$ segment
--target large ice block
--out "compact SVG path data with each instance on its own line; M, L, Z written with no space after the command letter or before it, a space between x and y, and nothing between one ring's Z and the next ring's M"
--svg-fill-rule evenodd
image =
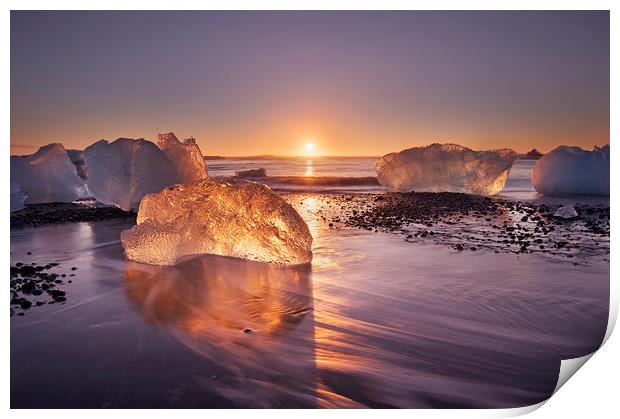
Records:
M174 165L176 170L176 183L186 183L207 178L208 174L204 158L198 145L193 137L180 142L172 132L165 134L158 134L157 139L157 144Z
M560 146L543 156L534 166L532 176L532 184L536 191L542 194L551 196L566 195L610 195L610 145L601 148L596 147L591 151L584 150L579 147Z
M129 139L121 138L110 143L105 140L101 140L84 149L84 156L88 172L88 188L92 195L101 203L117 206L124 210L136 210L142 198L147 194L160 191L165 187L175 183L176 177L175 167L165 154L152 142L142 139Z
M84 158L84 150L68 149L67 153L71 161L75 166L78 174L83 180L87 180L87 169L86 164Z
M454 144L433 144L426 146L407 149L397 153L390 153L380 158L376 165L379 183L387 187L389 192L460 192L483 195L494 195L502 190L512 167L517 158L516 154L513 150L507 149L484 151L475 151L463 146Z
M296 264L309 262L312 257L312 237L307 225L295 209L265 185L231 178L227 179L208 179L187 184L178 184L156 193L145 196L138 211L137 225L121 234L121 241L128 259L139 262L157 265L172 265L181 256L197 254L212 254L280 264Z
M78 175L75 167L69 158L62 144L54 143L42 147L34 154L27 156L11 156L11 181L17 182L27 196L25 204L56 202L70 202L87 196L87 192L83 181Z
M18 211L26 207L24 204L27 197L19 183L15 181L10 181L10 212Z

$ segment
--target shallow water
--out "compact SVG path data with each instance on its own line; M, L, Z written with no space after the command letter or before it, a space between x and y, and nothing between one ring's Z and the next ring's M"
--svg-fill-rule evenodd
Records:
M578 266L533 255L496 254L485 251L463 253L440 245L404 242L398 236L350 229L331 231L313 216L313 199L305 199L301 211L315 237L312 266L280 267L215 256L191 258L170 269L124 262L117 234L129 224L121 220L11 230L11 261L33 262L60 261L59 273L75 265L77 276L65 288L68 299L65 303L32 308L23 316L11 316L11 407L512 407L533 404L549 396L555 387L561 359L586 355L600 345L608 321L609 263L597 260Z

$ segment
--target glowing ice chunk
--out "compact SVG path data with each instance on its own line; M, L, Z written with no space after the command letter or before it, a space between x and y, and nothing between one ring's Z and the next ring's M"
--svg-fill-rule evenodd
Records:
M196 143L195 139L191 138L187 139L182 142L171 132L166 134L158 134L157 139L157 144L174 165L176 170L176 183L186 183L207 178L208 174L204 158L199 147Z
M41 147L35 154L27 156L11 156L11 180L17 182L27 196L25 204L56 202L70 202L87 196L87 192L83 181L78 175L75 167L69 158L63 146L59 142Z
M312 258L312 237L307 225L298 213L278 195L262 184L230 178L230 179L209 179L187 184L179 184L156 193L145 196L138 211L137 225L121 234L121 241L128 259L144 263L159 265L172 265L179 258L185 255L202 254L213 254L281 264L294 264L310 262Z
M590 152L577 147L560 146L543 156L534 166L532 176L532 184L536 191L542 194L551 196L566 195L609 195L610 189L610 147L607 145L601 148L596 147Z
M428 146L411 148L397 153L391 153L380 158L376 165L379 183L387 187L389 192L461 192L484 195L494 195L501 191L517 157L514 151L507 149L484 151L477 151L455 144L432 144Z
M99 202L111 205L116 205L124 210L136 210L142 198L147 194L160 191L165 187L174 184L176 177L176 171L174 166L162 151L152 142L142 139L127 139L121 138L111 143L102 139L83 150L88 173L88 189Z

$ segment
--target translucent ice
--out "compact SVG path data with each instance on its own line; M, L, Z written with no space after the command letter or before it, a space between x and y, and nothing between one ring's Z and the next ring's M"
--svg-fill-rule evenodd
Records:
M567 205L568 206L563 206L559 208L558 209L553 215L555 217L567 219L578 217L578 213L577 212L573 206Z
M411 148L397 153L391 153L380 158L376 165L379 183L387 187L389 192L461 192L484 195L494 195L501 191L512 167L517 158L516 153L509 149L482 151L477 151L455 144L432 144L428 146Z
M25 204L55 202L69 202L85 197L87 193L83 180L78 175L63 146L59 142L41 147L35 154L27 156L11 156L11 181L17 182L27 196Z
M186 184L178 184L156 193L145 196L138 211L137 225L121 234L121 241L128 259L144 263L159 265L172 265L180 256L198 254L213 254L281 264L295 264L309 262L312 258L311 248L312 238L307 225L298 213L278 195L262 184L230 178L226 179L209 179Z
M176 179L176 171L174 166L165 154L152 142L142 139L127 139L121 138L111 143L102 139L83 150L88 173L88 187L93 196L101 203L117 206L124 210L136 210L142 198L147 194L160 191L165 187L174 183Z
M158 134L157 139L157 144L174 165L177 173L176 178L176 183L186 183L207 178L208 174L204 158L199 147L193 138L187 139L181 143L173 133Z
M87 180L87 169L86 164L84 158L84 151L81 150L69 149L67 153L71 161L75 166L78 174L83 180Z
M560 146L543 156L534 166L532 176L532 184L536 191L542 194L552 196L577 194L578 195L609 195L610 189L610 147L607 145L601 148L596 147L590 152L577 147Z
M11 180L10 185L10 211L12 212L20 210L24 208L24 203L27 197L19 183Z

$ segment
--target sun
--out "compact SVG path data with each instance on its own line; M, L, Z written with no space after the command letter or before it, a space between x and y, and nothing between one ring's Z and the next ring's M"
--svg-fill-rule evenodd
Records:
M318 149L318 144L316 140L316 137L312 136L301 137L300 140L301 144L298 150L300 156L309 157L315 157Z

